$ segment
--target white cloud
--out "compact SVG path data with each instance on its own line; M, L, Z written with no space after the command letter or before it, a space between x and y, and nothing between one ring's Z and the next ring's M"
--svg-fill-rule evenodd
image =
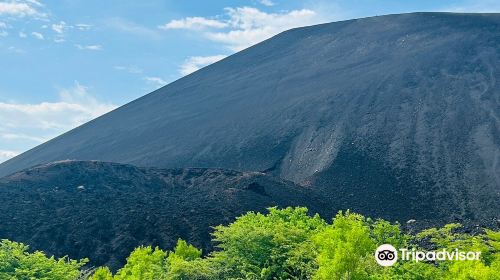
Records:
M230 49L234 51L238 51L271 37L281 32L296 27L315 24L325 21L314 11L305 9L281 13L269 13L263 12L255 8L247 7L239 8L227 8L225 9L230 19L229 20L233 29L226 32L211 32L207 34L208 38L214 41L223 43Z
M31 35L36 38L40 40L44 40L44 38L43 34L42 34L38 32L32 32Z
M208 29L203 31L203 35L210 40L220 43L224 46L232 51L238 51L269 38L281 32L292 28L309 25L317 24L329 21L322 14L310 9L306 9L278 12L280 13L267 13L252 7L240 7L236 8L224 8L225 15L219 16L219 20L212 20L207 18L191 17L172 21L160 28L165 29L179 28L188 29L201 29L201 27ZM213 22L214 26L200 24L203 22ZM224 30L213 30L222 28ZM197 26L194 22L199 23Z
M114 66L114 69L120 71L125 71L132 74L139 74L143 72L143 70L135 66Z
M0 102L0 119L3 120L0 125L1 130L5 132L7 127L12 129L29 127L43 129L68 129L76 126L116 108L114 105L99 102L88 93L88 88L76 82L74 86L70 88L61 89L59 93L59 101L55 102L44 102L36 104L8 103ZM10 131L11 134L19 134L14 131Z
M5 159L13 156L17 153L7 151L13 151L20 149L19 143L23 143L25 149L32 147L99 116L116 108L114 104L103 103L98 101L88 93L88 88L76 82L73 87L59 90L59 100L56 102L44 102L35 104L13 103L0 102L0 136L0 142L3 148L7 149L3 155ZM0 161L2 156L0 153Z
M25 51L22 49L12 46L10 46L9 48L8 46L8 51L20 54L20 53L24 53Z
M41 137L34 136L30 135L23 134L7 133L0 133L0 138L8 140L27 140L36 142L41 143L48 140L48 139Z
M159 34L157 31L124 19L120 18L112 18L107 20L104 24L109 28L111 28L123 32L135 35L152 38L152 39L156 39L160 38Z
M18 155L19 153L20 152L5 150L0 150L0 163L5 161Z
M75 81L74 86L69 88L62 88L59 92L60 101L64 103L71 104L76 104L81 106L86 109L84 111L88 113L90 117L96 117L101 115L117 107L116 106L104 103L99 102L92 96L88 92L88 87L82 85L77 81Z
M186 29L197 30L207 28L223 28L229 25L225 22L220 21L201 17L188 17L183 19L177 20L173 20L165 24L157 27L164 30L173 29Z
M40 1L34 0L26 0L24 1L32 4L33 4L37 6L42 7L43 5Z
M150 84L155 86L156 87L161 87L167 84L167 82L163 79L159 77L151 77L147 76L149 77L144 77L144 81L145 80Z
M497 0L464 0L460 4L450 5L440 10L443 11L448 12L469 13L493 13L500 12L500 2Z
M78 30L85 31L90 30L92 26L93 25L85 24L76 24L75 26Z
M51 26L52 30L59 34L63 34L66 28L68 28L68 27L64 21L62 21L57 24L52 24Z
M77 44L75 45L78 49L83 50L88 50L97 51L102 50L102 46L100 45L81 45Z
M9 28L9 27L6 23L2 22L0 22L0 37L4 37L8 35L9 33L5 30Z
M0 15L12 16L17 17L29 17L42 18L46 16L46 15L38 11L35 6L41 7L43 6L40 2L33 0L19 0L15 1L5 2L0 2Z
M19 31L19 37L22 38L26 38L27 36L27 34L21 31L20 33Z
M260 0L259 2L264 5L267 6L274 6L275 4L273 1L269 0Z
M27 104L5 103L0 103L0 113L4 121L1 125L8 127L13 128L33 125L38 128L46 129L63 128L70 126L74 121L64 116L64 113L74 114L75 112L82 113L75 116L79 118L84 115L88 115L88 109L79 104L63 102L56 102L54 103L44 102L37 104ZM56 119L59 117L63 118L60 120Z
M0 15L6 15L19 16L21 17L35 15L38 13L35 9L28 4L27 3L11 2L0 2Z
M225 55L217 55L213 56L196 56L190 57L181 65L180 69L180 73L183 75L187 75L198 70L199 69L203 67L218 61L226 57Z

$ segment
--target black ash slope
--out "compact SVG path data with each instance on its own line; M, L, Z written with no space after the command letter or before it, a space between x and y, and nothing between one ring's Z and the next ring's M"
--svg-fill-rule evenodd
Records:
M276 179L257 172L241 172L217 169L148 169L112 163L67 161L38 166L0 179L0 237L26 243L35 249L59 256L68 255L73 258L90 258L92 265L108 265L115 269L121 266L130 252L139 245L152 245L171 250L178 238L182 238L207 251L212 249L210 238L211 227L221 224L227 224L248 211L264 211L269 206L308 206L313 211L332 216L334 210L304 187Z
M500 217L500 14L416 13L384 16L326 24L290 30L179 80L0 165L0 177L36 164L67 159L109 161L161 168L201 167L230 169L244 171L266 171L273 175L318 189L339 208L350 208L368 215L401 220L412 218L452 221L456 218L487 221Z

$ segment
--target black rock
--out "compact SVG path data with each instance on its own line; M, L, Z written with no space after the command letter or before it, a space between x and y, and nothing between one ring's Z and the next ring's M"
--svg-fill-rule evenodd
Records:
M312 213L318 212L330 217L336 211L319 197L311 193L309 188L274 178L258 172L240 172L228 170L195 168L187 169L163 169L139 168L129 165L99 162L64 161L38 166L0 179L0 237L28 244L34 250L42 250L48 254L59 256L69 255L72 259L89 258L92 265L107 265L114 269L120 267L133 249L141 245L152 245L171 250L181 237L208 253L214 247L209 238L213 226L230 223L237 217L249 211L265 212L268 206L308 206ZM85 184L84 190L77 187Z
M185 183L197 190L205 185L192 184L182 175L181 185L171 183L167 189L160 173L134 167L109 178L134 178L133 187L123 189L114 187L96 197L95 212L137 211L141 213L163 213L150 219L141 216L129 224L129 229L104 227L116 222L117 217L95 220L96 242L108 242L111 234L103 231L124 232L119 238L131 246L121 249L120 258L139 242L152 242L161 238L146 235L146 228L153 226L163 227L186 223L176 229L179 236L196 241L195 234L208 234L205 230L211 222L228 221L247 210L260 210L274 200L287 204L298 202L311 207L318 203L326 204L330 214L337 209L350 209L368 216L404 222L413 218L423 225L434 225L447 222L490 223L500 218L500 14L414 13L367 18L292 29L187 76L1 164L0 177L32 166L64 159L109 161L158 168L186 168L193 167L237 170L224 175L215 189L229 195L233 192L245 194L250 200L240 199L227 211L218 210L223 200L212 204L214 209L197 213L196 206L204 201L209 190L205 189L179 212L176 200L168 200L168 212L155 212L159 206L135 197L134 192L171 189L180 197L188 196ZM84 203L86 196L101 188L91 182L109 173L97 164L94 176L82 181L65 166L60 172L55 165L58 184L41 185L47 174L39 168L24 171L35 188L11 181L12 175L0 194L2 201L10 199L9 192L23 191L22 201L41 204L38 209L52 209L54 196L40 196L39 192L65 192L64 204ZM297 194L286 192L274 196L263 182L246 182L234 191L230 179L261 171L271 185L282 179L294 182L288 190L308 190ZM58 235L32 235L33 231L26 230L25 240L46 240L53 252L68 253L57 242L74 242L83 248L82 239L66 240L69 226L61 222ZM16 225L18 232L30 227L52 232L52 212L29 213L41 221ZM205 179L207 169L174 169ZM128 206L116 202L131 197L137 200ZM102 247L102 256L109 255L116 247ZM209 219L203 214L218 211L218 219ZM74 221L82 221L83 217L75 212ZM181 216L194 211L189 221ZM168 246L178 237L174 234L169 240ZM0 223L13 217L1 216ZM200 241L196 245L209 248ZM26 209L15 215L20 218ZM77 191L81 184L86 189Z

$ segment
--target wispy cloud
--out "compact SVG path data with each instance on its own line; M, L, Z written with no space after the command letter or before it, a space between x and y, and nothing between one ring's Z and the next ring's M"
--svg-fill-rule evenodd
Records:
M52 24L51 27L53 31L59 34L63 34L66 28L68 28L67 24L63 21L60 21L60 22L56 24Z
M16 143L20 141L28 141L32 147L38 144L114 109L116 105L100 102L88 93L89 89L76 81L72 87L59 89L59 100L56 102L45 102L32 104L20 103L10 103L0 102L0 136L2 143ZM3 159L14 156L17 152L3 151Z
M41 143L48 140L48 139L42 137L30 135L28 135L21 133L0 133L0 138L7 140L27 140L39 143Z
M92 25L87 24L83 24L79 23L81 24L76 24L75 26L78 30L85 31L86 31L91 29Z
M150 38L157 39L161 37L157 30L151 29L147 27L138 24L121 18L112 18L105 21L103 24L109 28L122 32Z
M466 0L461 2L458 4L450 5L442 8L441 11L451 12L468 13L491 13L500 12L500 2L496 0Z
M203 67L216 62L226 57L225 55L217 55L213 56L196 56L190 57L181 65L180 69L180 73L183 75L187 75L198 70L199 69Z
M47 129L58 128L70 128L103 114L115 108L114 105L100 102L88 93L88 88L82 85L76 81L73 87L68 88L64 88L59 91L59 102L44 102L35 104L9 103L0 102L0 118L3 120L1 125L2 129L6 127L11 128L33 127Z
M100 45L83 45L77 44L74 46L81 50L86 50L97 51L102 50L102 46Z
M291 28L323 22L319 15L314 11L306 9L298 10L282 13L266 13L251 7L243 7L241 8L226 8L227 15L230 17L229 21L233 29L226 32L211 32L207 34L208 38L214 41L223 43L230 49L234 51L238 51L252 45L269 38L283 31Z
M20 152L14 151L4 150L0 150L0 163L5 161L18 155L19 153Z
M32 32L31 35L37 39L42 40L44 40L44 38L43 34L42 34L38 32Z
M196 17L196 21L191 17L172 21L160 27L162 29L171 29L175 27L177 29L200 30L203 26L202 35L212 41L220 43L231 51L238 51L271 37L285 30L296 27L322 23L328 21L323 15L313 10L306 9L287 11L276 13L268 13L253 7L239 7L235 8L224 8L225 14L221 16L215 21L211 19ZM195 26L195 23L208 22L213 22L214 26L200 24Z
M139 74L143 72L143 70L142 69L135 66L114 66L114 69L120 71L124 71L133 74Z
M0 2L0 15L4 15L20 17L33 16L43 16L43 14L38 11L34 6L34 5L38 6L42 5L36 1L12 1L10 2Z
M274 6L275 4L273 1L269 0L261 0L259 1L262 5L269 6Z
M4 37L8 35L9 33L7 32L8 26L6 23L2 22L0 22L0 37Z
M177 20L173 20L163 25L157 26L161 29L167 30L170 29L185 29L198 30L206 28L223 28L228 26L228 23L213 19L209 19L201 17L188 17L186 18Z
M73 28L73 26L68 25L63 21L58 22L60 23L54 23L51 25L51 29L56 33L54 40L55 43L61 43L65 42L65 32L68 28L69 29Z
M44 6L40 1L34 0L26 0L24 1L34 5L41 7Z
M16 46L11 46L6 49L10 52L11 52L19 54L24 53L26 52L23 49L15 47Z
M18 33L18 34L20 38L26 38L27 36L27 34L21 31Z
M163 79L159 77L154 77L146 76L148 77L144 77L145 82L146 81L150 84L156 87L161 87L167 84L167 82Z

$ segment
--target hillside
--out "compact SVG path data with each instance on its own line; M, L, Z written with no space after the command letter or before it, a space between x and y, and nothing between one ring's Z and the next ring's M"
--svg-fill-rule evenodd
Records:
M247 211L262 211L269 206L305 206L329 220L340 209L348 209L367 216L402 222L415 219L419 225L440 225L453 222L499 227L500 217L500 14L415 13L367 18L292 29L187 76L22 154L0 165L0 237L22 242L57 256L69 254L72 258L88 257L96 264L118 268L132 249L141 244L153 244L169 250L180 237L207 251L212 249L210 239L211 226L228 223Z
M73 259L89 258L93 265L109 265L112 269L121 266L132 249L140 245L151 245L172 249L179 237L187 240L205 251L211 250L210 234L212 226L227 224L248 211L265 211L266 207L308 205L312 212L319 212L333 216L332 208L310 193L308 189L255 172L240 172L216 169L148 169L112 163L67 161L38 166L0 179L0 238L5 238L29 244L32 249L43 250L51 255L61 256L68 255Z
M301 184L321 188L328 198L340 193L346 202L337 206L359 209L368 205L374 210L367 214L387 217L396 212L406 218L417 212L422 218L491 220L500 216L500 35L500 14L415 13L383 16L338 22L289 30L183 78L10 160L0 165L0 177L34 165L64 159L109 161L159 168L180 168L191 167L220 168L244 171L265 171L275 176Z

